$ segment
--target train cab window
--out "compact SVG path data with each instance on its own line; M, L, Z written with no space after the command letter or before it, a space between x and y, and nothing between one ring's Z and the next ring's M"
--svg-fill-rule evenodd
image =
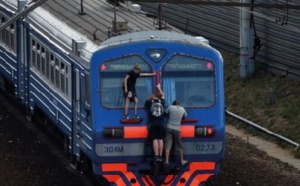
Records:
M216 97L215 82L215 69L214 62L189 56L178 55L174 55L162 68L162 76L163 88L165 95L167 104L171 104L175 98L180 100L182 106L189 107L208 107L212 106L215 102Z
M133 69L134 65L138 62L141 66L141 72L146 73L153 72L153 70L149 64L140 57L136 55L130 56L125 56L100 64L99 68L100 76L99 82L101 87L100 96L100 101L103 106L107 108L124 108L125 100L123 96L123 81L126 74ZM137 79L136 86L136 91L140 101L139 102L138 107L144 107L144 102L147 98L152 93L152 89L153 77L141 77Z

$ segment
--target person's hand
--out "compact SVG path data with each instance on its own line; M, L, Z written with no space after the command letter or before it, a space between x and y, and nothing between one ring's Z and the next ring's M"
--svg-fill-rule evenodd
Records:
M126 95L128 92L128 90L125 90Z
M161 88L161 84L159 83L155 86L159 89Z

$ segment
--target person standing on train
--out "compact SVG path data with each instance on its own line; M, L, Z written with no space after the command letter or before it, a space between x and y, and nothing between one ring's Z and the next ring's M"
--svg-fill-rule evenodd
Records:
M123 119L130 119L129 114L129 106L130 102L134 102L134 119L140 119L137 113L138 104L139 100L138 100L135 87L137 78L140 76L152 76L156 74L155 72L151 73L140 73L141 67L141 65L140 64L136 64L133 69L127 73L124 79L123 84L125 100L124 115Z
M151 141L152 139L152 144L154 152L154 160L157 162L162 162L162 157L164 145L165 132L164 117L165 97L160 84L156 84L157 90L157 92L153 94L148 98L147 99L145 103L145 107L147 108L149 115L148 117L149 119L148 136Z
M175 149L177 151L179 151L181 164L184 165L188 162L183 158L183 148L181 140L181 133L180 129L181 125L181 120L187 116L186 110L181 106L180 107L180 103L178 100L174 100L172 105L169 106L165 111L166 114L169 114L169 118L167 124L165 140L165 163L169 165L169 156L173 141L174 141Z

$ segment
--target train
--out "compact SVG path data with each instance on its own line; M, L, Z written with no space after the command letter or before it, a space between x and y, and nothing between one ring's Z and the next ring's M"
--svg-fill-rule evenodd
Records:
M47 127L55 127L64 140L66 151L70 157L70 163L73 167L88 169L95 175L105 179L107 185L137 185L204 185L208 178L219 173L221 163L225 155L225 110L223 70L223 61L221 53L216 49L209 45L209 41L202 37L186 35L179 31L166 29L137 30L131 29L131 33L123 33L127 29L128 24L114 22L114 30L109 29L105 38L100 42L87 37L66 23L66 17L63 21L48 11L52 5L58 9L67 5L62 1L57 1L63 4L59 6L53 1L36 8L1 31L0 36L0 84L3 89L11 93L24 105L28 119L40 118ZM171 105L174 99L180 100L181 104L187 111L188 117L182 120L181 131L185 159L189 162L183 166L179 164L177 152L172 148L170 158L170 166L158 165L153 162L153 154L152 145L148 138L148 113L143 103L154 91L159 82L165 94L166 106ZM156 73L156 76L143 77L137 78L136 89L139 98L138 111L139 119L122 120L125 101L123 96L122 83L125 75L137 63L141 65L142 72ZM1 0L0 5L0 19L2 24L24 9L17 0ZM116 8L113 4L102 1L103 6L112 10ZM116 35L116 27L122 27ZM142 16L134 13L134 18ZM134 5L134 11L139 6ZM134 109L130 108L131 115ZM124 3L120 2L119 7Z

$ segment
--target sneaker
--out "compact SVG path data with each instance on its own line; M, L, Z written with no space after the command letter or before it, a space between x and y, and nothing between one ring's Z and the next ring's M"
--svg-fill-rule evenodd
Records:
M160 155L157 159L158 162L162 162L162 157Z
M154 159L155 162L158 162L159 161L159 157L157 156L155 156Z
M135 114L134 119L140 119L140 118L137 114L136 116Z
M185 165L189 162L187 160L183 160L181 163L183 165Z
M129 116L130 115L125 115L124 114L123 119L128 120L130 119Z

